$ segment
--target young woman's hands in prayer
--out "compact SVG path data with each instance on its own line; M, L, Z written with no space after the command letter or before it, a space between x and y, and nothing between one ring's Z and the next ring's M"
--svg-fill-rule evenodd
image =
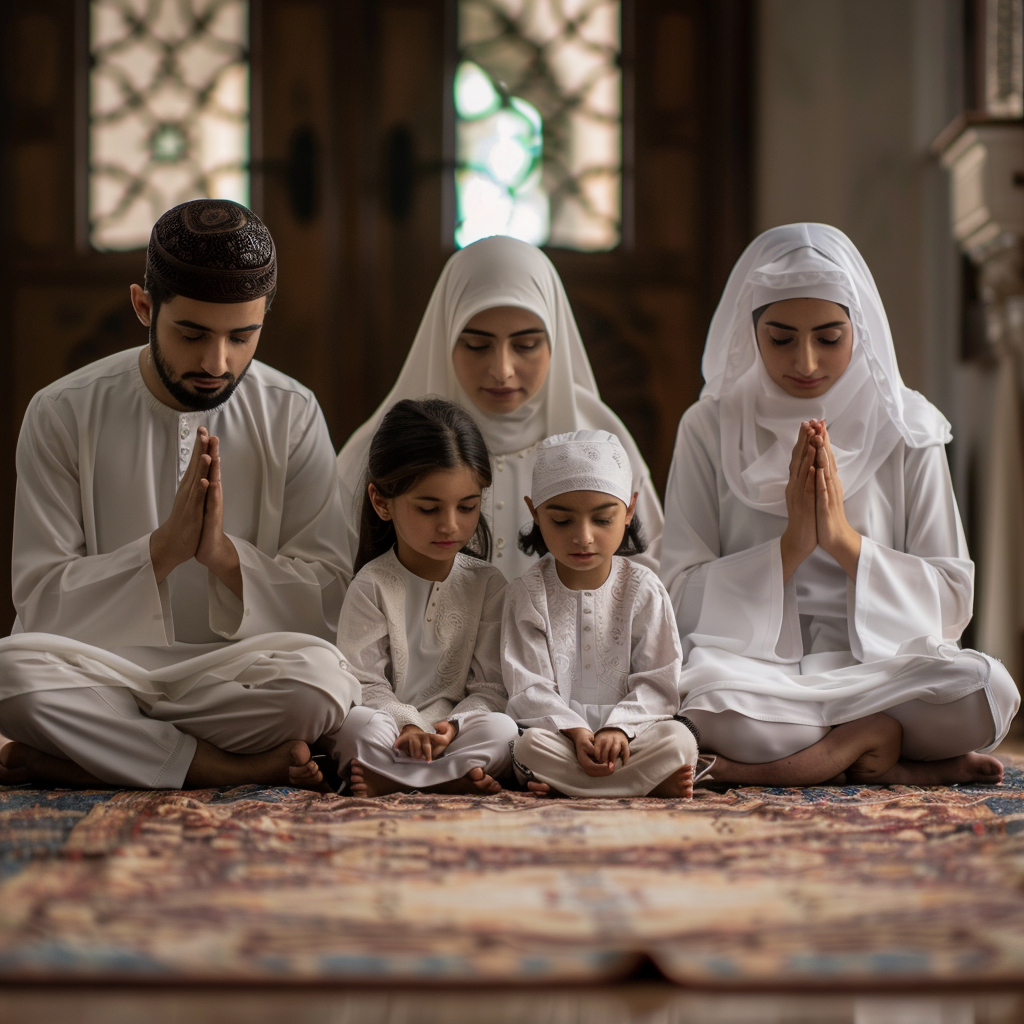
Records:
M785 493L788 513L788 523L781 539L781 549L784 581L788 581L799 566L818 547L815 469L818 449L820 442L815 420L801 423L797 441L793 450L790 465L790 474Z
M565 735L573 742L578 762L585 773L593 777L603 777L611 774L614 768L607 761L599 760L597 754L595 746L595 734L587 728L575 728L562 730Z
M608 728L600 730L596 733L594 745L595 757L598 762L607 764L610 771L614 771L616 761L621 759L624 767L629 760L629 741L625 734L619 728Z
M817 537L819 545L838 562L851 578L856 578L862 539L860 534L849 524L845 514L843 489L824 420L820 422L815 464L816 514Z

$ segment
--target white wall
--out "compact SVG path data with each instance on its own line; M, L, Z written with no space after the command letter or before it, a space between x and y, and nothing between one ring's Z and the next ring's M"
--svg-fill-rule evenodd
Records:
M979 443L979 409L985 409L991 385L988 373L960 362L959 259L949 228L947 173L929 151L930 142L961 109L961 53L962 9L960 0L760 0L757 84L757 171L755 213L757 230L799 220L823 221L843 229L860 249L874 275L887 310L903 379L939 406L954 425L954 478L964 507L968 464Z

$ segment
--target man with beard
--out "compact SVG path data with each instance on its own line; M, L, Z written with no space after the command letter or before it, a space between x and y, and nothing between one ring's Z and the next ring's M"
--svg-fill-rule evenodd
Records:
M0 783L188 788L255 783L318 786L323 780L308 745L320 741L328 752L360 688L332 642L347 581L336 550L344 525L332 446L320 408L310 390L253 359L276 284L276 253L268 229L246 208L226 200L195 200L164 213L151 232L144 287L131 285L131 301L150 344L102 359L46 387L32 399L19 438L12 591L19 618L12 636L0 641L0 731L11 741L0 749Z

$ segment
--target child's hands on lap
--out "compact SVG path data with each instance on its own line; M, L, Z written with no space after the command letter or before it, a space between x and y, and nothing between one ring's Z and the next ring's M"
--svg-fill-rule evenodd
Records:
M561 730L574 744L578 762L586 774L595 777L603 777L612 773L614 766L605 761L598 759L595 743L595 734L588 729L580 728Z
M617 728L612 727L597 731L594 744L595 758L598 762L608 765L610 772L614 770L615 762L621 758L623 766L628 763L629 755L629 741L624 732Z
M458 733L457 725L447 720L442 720L435 723L435 733L428 736L431 745L433 757L439 757L450 743L454 740Z
M406 754L411 757L428 761L432 761L432 741L435 737L412 723L403 727L400 734L393 744L395 749Z
M393 745L395 749L405 753L411 757L424 760L429 762L440 756L446 748L456 737L458 731L456 725L445 720L435 723L436 733L427 733L418 726L411 724L404 726L399 736Z

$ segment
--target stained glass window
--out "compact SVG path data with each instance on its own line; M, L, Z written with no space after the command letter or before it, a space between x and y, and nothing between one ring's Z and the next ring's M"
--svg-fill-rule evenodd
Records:
M530 242L587 251L606 250L619 245L621 229L622 117L620 3L609 0L459 0L459 58L455 80L457 243L460 247L493 233L509 234Z
M89 155L88 217L91 245L100 250L123 250L145 247L153 223L167 208L189 199L213 196L249 202L249 6L247 0L90 0Z

